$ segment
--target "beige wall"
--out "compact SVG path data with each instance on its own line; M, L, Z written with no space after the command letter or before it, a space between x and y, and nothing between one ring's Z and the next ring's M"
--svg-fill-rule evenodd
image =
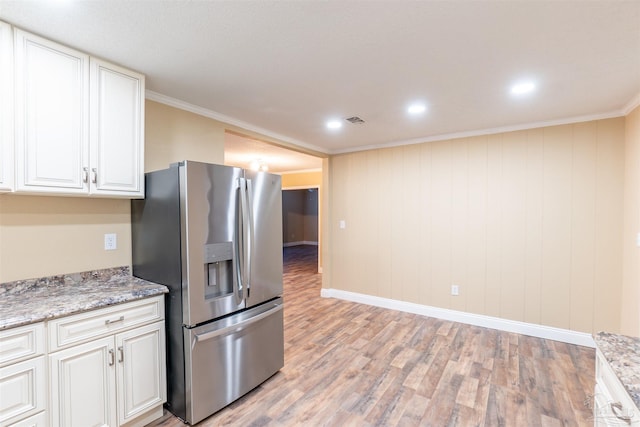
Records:
M320 188L322 183L322 171L313 171L309 172L287 173L281 175L282 179L282 188L297 188L304 187L302 188L316 187Z
M113 200L90 198L37 197L16 195L0 195L0 283L15 280L128 265L131 261L130 200ZM145 171L167 168L170 163L186 159L218 163L224 163L224 124L211 119L151 101L146 101L145 135ZM117 233L118 247L117 251L104 251L104 233Z
M329 246L323 286L399 300L580 331L619 331L622 290L622 238L625 118L605 120L361 152L331 157L329 171ZM460 286L460 296L450 295L451 284ZM338 229L338 220L346 220L346 229Z
M172 163L183 160L191 160L211 163L224 164L224 139L225 125L220 122L192 113L152 101L147 100L145 106L145 171L152 171L166 168Z
M42 197L15 195L2 195L0 199L0 283L17 280L120 266L131 265L130 201L125 200L85 198ZM105 233L116 233L118 248L113 251L104 251L104 237Z
M625 135L625 153L624 222L623 247L624 254L621 323L621 332L627 335L640 336L640 249L636 244L636 239L640 229L640 107L636 107L626 118Z

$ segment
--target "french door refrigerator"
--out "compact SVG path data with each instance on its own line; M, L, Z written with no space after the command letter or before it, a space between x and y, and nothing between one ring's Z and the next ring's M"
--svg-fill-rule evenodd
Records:
M145 174L145 200L131 200L133 274L138 277L166 285L170 291L165 300L167 336L167 409L190 424L195 424L253 389L278 371L284 364L282 277L282 247L281 180L278 175L192 161L182 161L166 169Z

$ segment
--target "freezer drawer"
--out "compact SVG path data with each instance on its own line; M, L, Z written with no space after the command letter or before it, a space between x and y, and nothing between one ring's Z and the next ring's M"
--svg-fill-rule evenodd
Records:
M198 422L227 405L259 385L284 366L283 304L282 297L238 314L195 328L184 328L185 349L188 353L186 371L186 419L191 425Z

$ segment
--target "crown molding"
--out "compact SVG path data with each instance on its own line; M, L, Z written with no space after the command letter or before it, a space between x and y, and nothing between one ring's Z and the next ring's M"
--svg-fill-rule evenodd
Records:
M144 94L146 99L206 117L250 131L255 132L274 139L304 148L325 154L330 154L326 149L309 144L300 141L271 131L214 111L209 109L185 102L147 89Z
M640 93L639 93L634 97L623 107L622 111L625 116L632 112L636 107L640 106Z
M495 134L554 126L570 124L589 121L606 119L624 116L627 115L621 110L592 115L580 116L569 118L537 122L500 127L444 134L423 138L417 138L380 144L356 147L358 148L336 150L329 153L331 154L344 154L354 152L379 149L410 145L454 139L471 137Z
M640 106L640 93L635 96L621 109L603 113L552 120L498 127L443 134L429 137L408 139L379 144L368 145L334 150L329 150L314 145L308 144L228 116L155 92L147 90L145 95L147 99L190 112L244 129L264 135L268 137L321 153L332 155L344 154L363 151L388 148L454 139L488 135L554 126L626 116L637 107Z

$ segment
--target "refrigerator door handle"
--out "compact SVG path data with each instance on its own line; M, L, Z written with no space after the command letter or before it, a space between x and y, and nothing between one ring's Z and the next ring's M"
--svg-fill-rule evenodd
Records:
M243 203L242 203L245 185L244 178L238 178L237 183L237 193L240 200L240 203L238 207L239 211L235 218L235 235L234 242L233 285L237 304L240 304L243 300L243 280L244 258L243 259L244 246L242 237L243 233Z
M240 330L273 314L283 309L283 305L279 304L265 312L259 314L246 320L235 323L235 324L201 334L194 335L194 344L208 340L228 333L232 331L236 331Z
M251 179L246 179L246 197L247 201L246 220L245 225L247 233L247 238L245 243L246 255L246 288L247 298L250 298L251 282L252 260L253 230L253 219L252 214L253 198L252 183Z

